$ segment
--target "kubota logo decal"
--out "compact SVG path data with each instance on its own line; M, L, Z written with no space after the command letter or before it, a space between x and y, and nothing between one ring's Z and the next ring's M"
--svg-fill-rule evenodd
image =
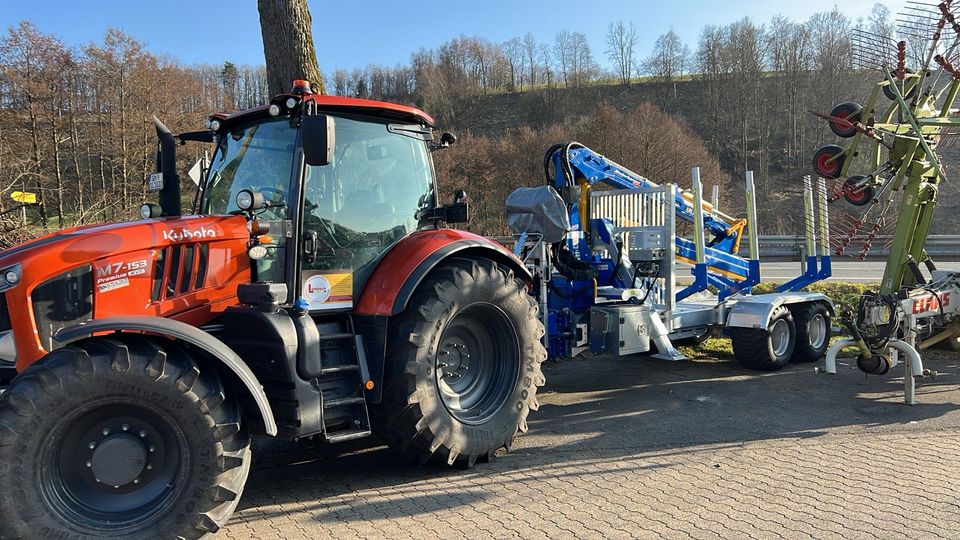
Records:
M175 242L179 242L187 240L194 240L210 238L214 238L217 236L215 231L202 226L199 230L193 230L184 228L167 230L163 231L163 238L168 241Z

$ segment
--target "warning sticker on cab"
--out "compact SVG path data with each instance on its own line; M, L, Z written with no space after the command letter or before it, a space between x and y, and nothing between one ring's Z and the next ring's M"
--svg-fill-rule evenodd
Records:
M314 310L353 308L352 274L351 270L329 270L320 272L305 272L303 278L303 296L309 303L309 309Z

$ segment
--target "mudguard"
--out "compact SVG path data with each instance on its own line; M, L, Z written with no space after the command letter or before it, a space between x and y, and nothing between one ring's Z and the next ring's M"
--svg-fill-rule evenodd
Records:
M759 329L768 329L771 313L779 306L815 302L821 302L827 305L831 315L835 315L835 307L832 300L824 294L816 292L797 292L793 293L775 293L751 295L738 299L735 305L729 310L726 323L726 327L735 327Z
M362 289L354 312L359 315L380 316L396 315L403 311L420 282L442 261L451 256L486 258L491 259L508 267L528 282L532 279L524 264L503 246L484 237L464 231L451 229L436 229L416 232L399 242L384 255Z
M239 356L224 343L211 335L193 326L172 319L146 316L126 316L105 318L82 323L65 328L56 333L55 339L62 342L102 332L123 331L139 331L162 335L187 342L207 352L237 376L250 393L256 403L267 434L273 436L277 434L277 425L268 399L259 381Z

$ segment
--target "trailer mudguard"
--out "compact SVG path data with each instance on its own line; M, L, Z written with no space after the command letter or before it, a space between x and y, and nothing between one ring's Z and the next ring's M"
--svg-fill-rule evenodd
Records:
M62 342L102 332L127 331L147 332L185 341L205 351L236 375L244 385L256 403L267 434L273 436L277 434L277 425L269 402L261 385L256 377L238 355L224 343L211 335L191 325L171 319L148 316L120 316L100 319L82 323L65 328L56 333L55 339Z
M385 316L396 315L404 310L417 287L422 281L437 265L450 256L485 258L491 259L508 267L517 275L528 282L532 279L524 264L505 247L484 237L464 231L449 229L431 229L414 233L398 243L383 256L362 288L355 310L357 315Z
M835 315L835 308L831 299L822 293L814 292L798 292L794 293L774 293L745 296L737 300L735 305L729 311L726 323L726 327L734 327L758 329L767 329L771 314L776 308L782 305L821 302L827 305L831 315Z

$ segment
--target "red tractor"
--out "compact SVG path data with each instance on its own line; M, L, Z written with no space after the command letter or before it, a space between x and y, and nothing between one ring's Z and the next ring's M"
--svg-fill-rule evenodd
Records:
M219 530L235 510L250 468L252 435L340 442L376 434L402 455L420 461L470 466L509 445L537 404L535 393L544 382L539 363L545 358L536 304L527 293L531 278L521 261L500 245L465 231L440 228L438 223L466 221L466 195L460 190L453 204L439 205L431 153L455 142L448 132L435 139L434 119L418 109L382 102L317 95L304 80L260 108L210 116L205 130L173 136L158 120L158 172L147 181L159 194L159 205L144 204L140 220L63 230L0 253L0 369L13 379L0 399L0 538L194 538ZM178 141L210 142L216 147L200 185L195 215L183 216L174 152Z

